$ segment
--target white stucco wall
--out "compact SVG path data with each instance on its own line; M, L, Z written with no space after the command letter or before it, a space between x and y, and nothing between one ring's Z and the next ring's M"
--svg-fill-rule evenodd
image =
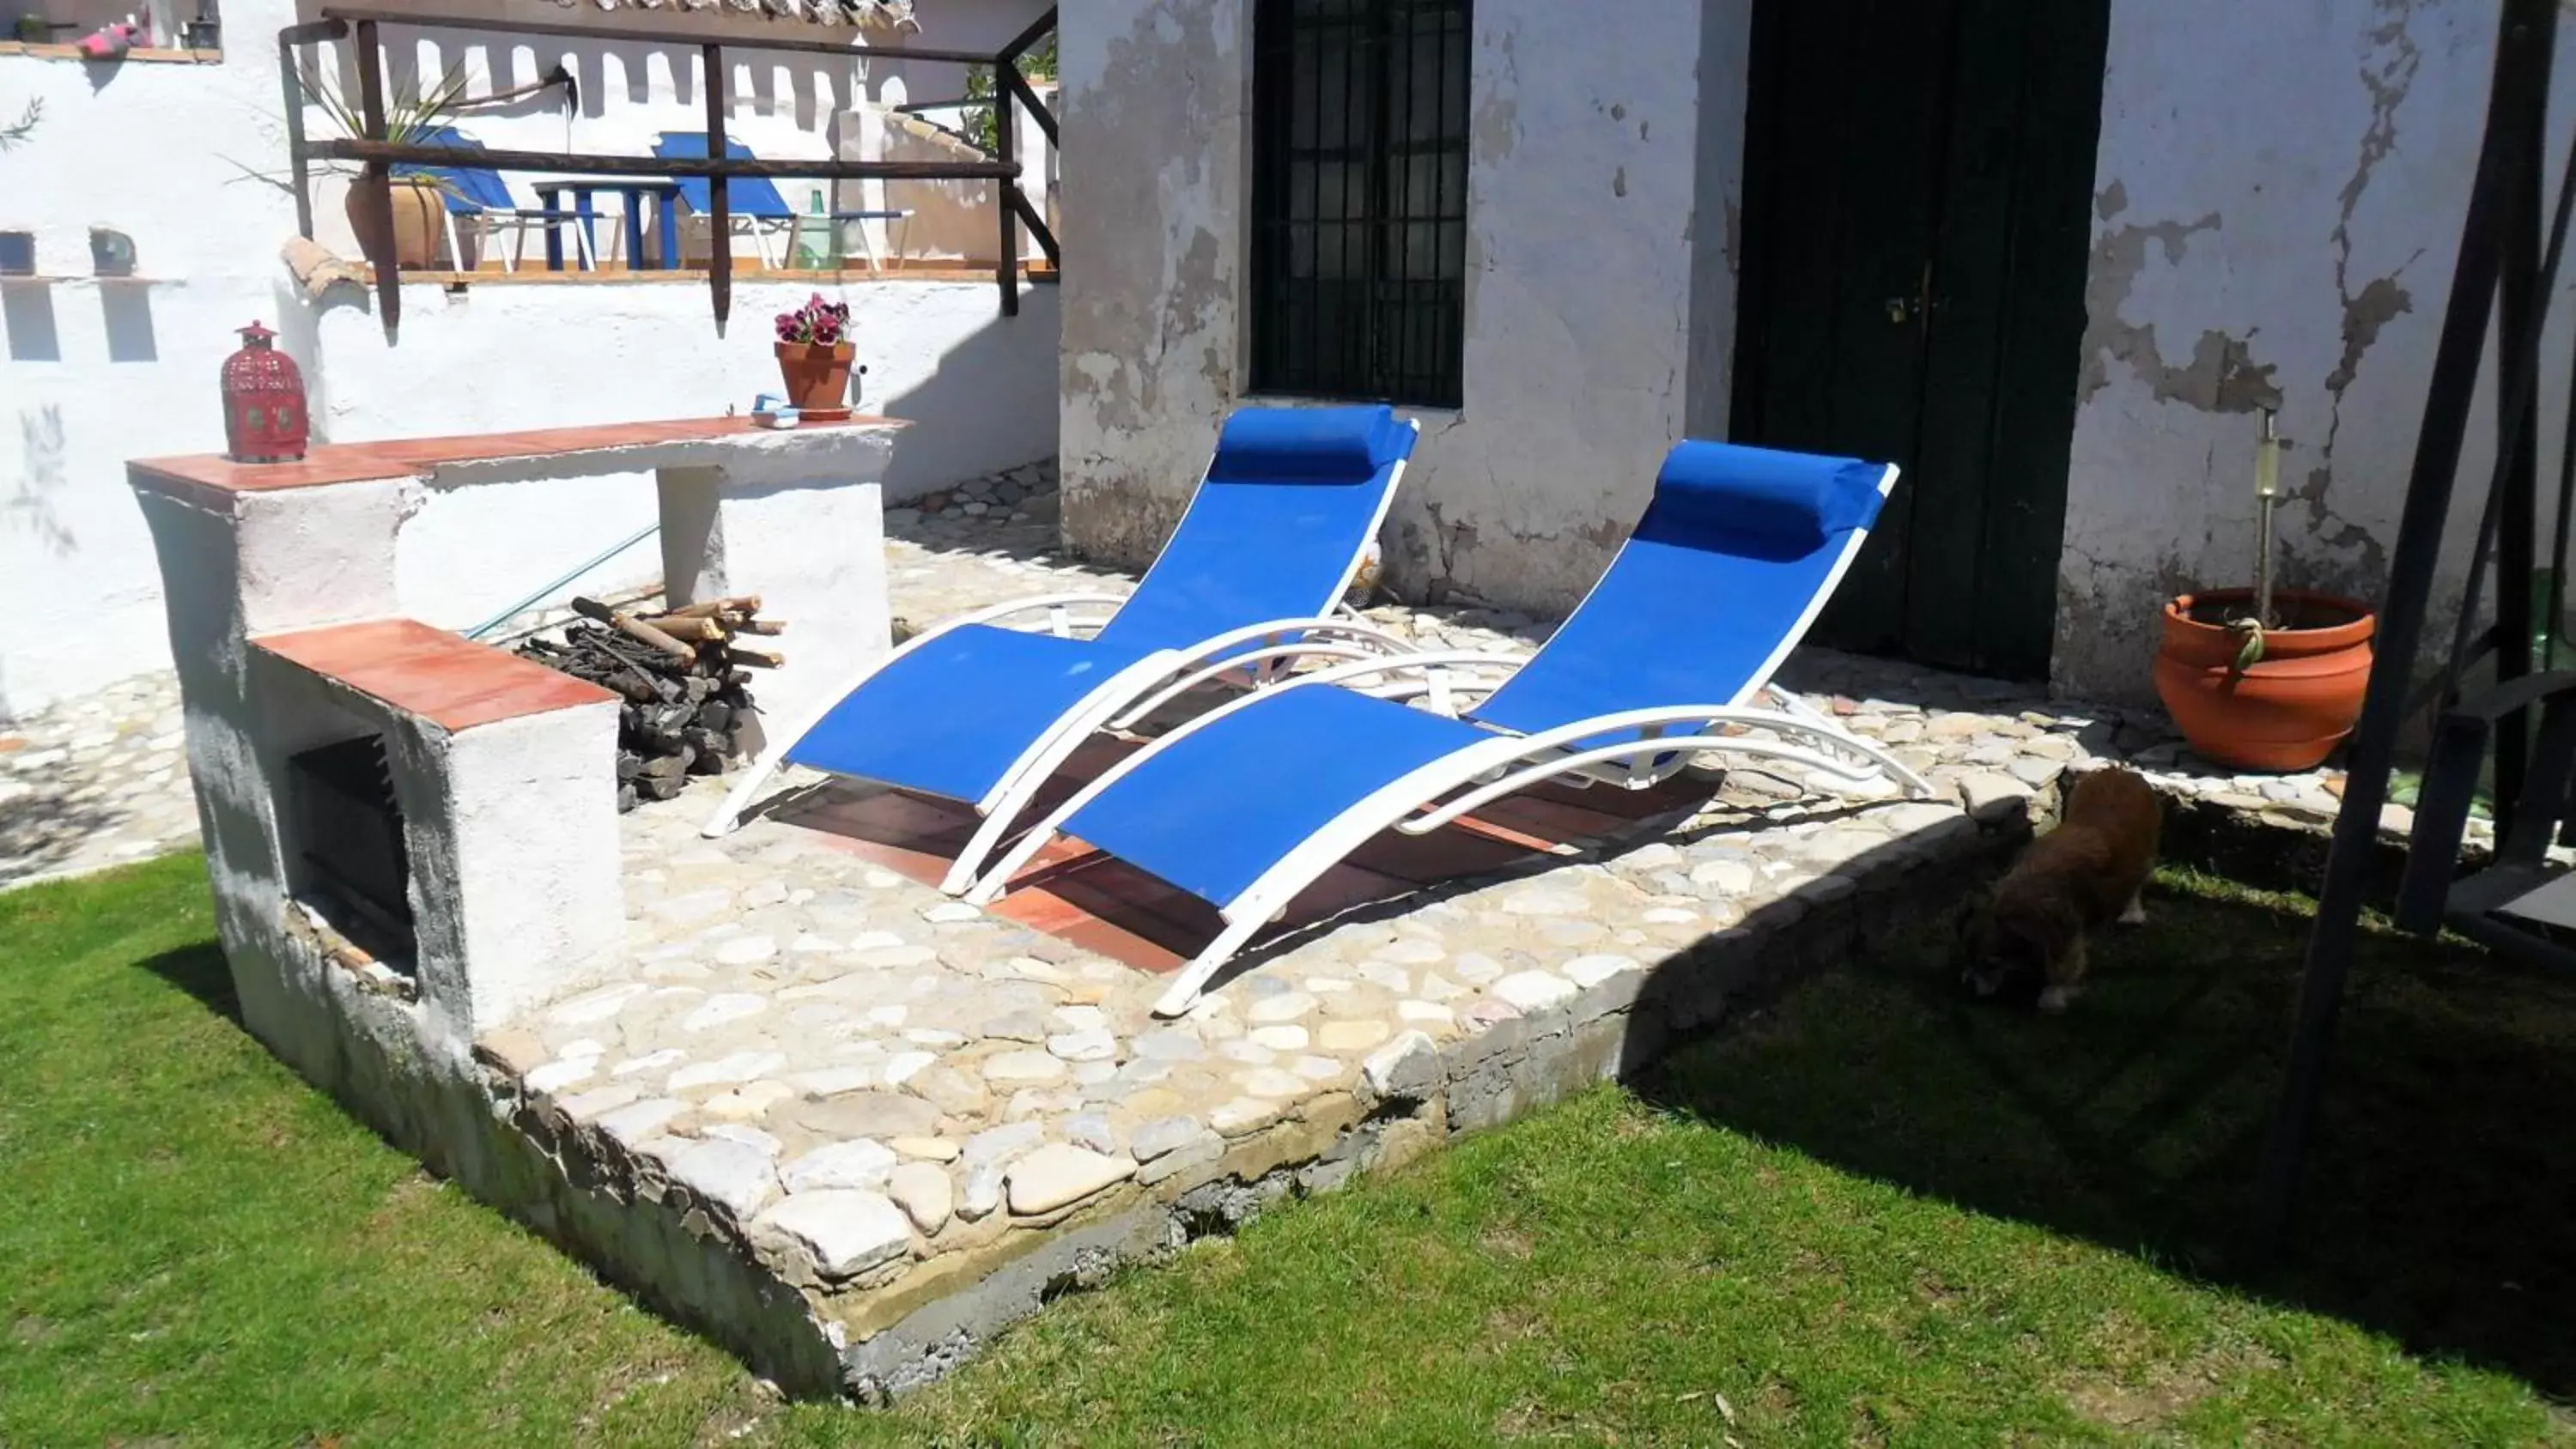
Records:
M327 395L315 398L316 417L341 441L713 415L780 388L769 319L811 296L811 286L737 281L728 335L716 337L703 284L477 285L457 295L429 285L407 287L400 344L388 346L370 310L337 304L321 313L317 335ZM1027 287L1018 319L1004 319L991 283L895 281L852 284L832 294L851 303L860 362L859 407L915 423L898 437L885 477L893 502L1055 452L1055 289ZM471 626L653 521L653 479L640 474L438 494L408 526L401 599L405 613L445 627ZM594 580L601 589L652 579L659 567L649 542L623 555Z
M1562 6L1539 0L1479 0L1473 14L1464 405L1456 410L1411 409L1425 433L1390 522L1389 577L1403 590L1435 596L1454 588L1503 602L1560 609L1579 597L1644 504L1655 468L1695 405L1723 424L1723 374L1692 376L1694 311L1731 318L1732 273L1722 253L1723 213L1740 157L1741 85L1703 116L1704 48L1740 76L1747 8L1740 0L1626 8L1616 26L1567 26ZM1150 554L1175 520L1205 462L1218 419L1243 397L1250 11L1244 0L1103 0L1066 10L1061 46L1067 241L1063 426L1067 537L1085 553L1130 560ZM1702 136L1715 136L1726 155L1702 167Z
M2279 407L2290 501L2279 511L2281 581L2376 599L2403 501L2482 128L2497 21L2495 0L2324 0L2297 6L2245 6L2217 0L2113 0L2085 340L2070 473L2054 677L2060 691L2104 699L2147 695L2159 603L2174 592L2249 583L2253 551L2252 457L2260 402ZM2468 541L2493 457L2491 389L2476 414L2436 615L2455 612ZM2567 391L2566 295L2544 356L2542 478L2553 479ZM2561 42L2558 96L2576 93L2568 46ZM2552 187L2570 123L2553 117Z
M35 232L40 271L64 281L0 284L6 324L0 353L0 579L0 607L23 623L0 648L0 720L169 662L151 546L123 477L127 458L222 450L218 368L254 317L275 326L306 372L322 437L348 440L708 414L777 387L768 320L812 289L739 280L729 335L717 336L703 283L479 284L453 295L430 283L407 286L401 342L388 345L364 295L343 285L318 308L306 304L277 258L296 225L291 197L241 171L283 169L274 31L296 17L288 0L235 0L224 8L229 46L220 65L127 65L95 77L79 64L0 56L0 110L42 99L45 118L27 145L0 155L0 229ZM1019 319L1002 320L992 284L904 281L849 286L865 376L861 405L913 420L886 479L893 499L1055 451L1056 290L1028 287ZM653 509L647 478L488 491L414 522L452 547L409 552L404 606L435 623L471 623L641 526ZM143 284L91 280L88 227L112 225L135 238ZM649 546L631 555L633 579L652 573Z
M152 548L122 471L127 457L221 449L218 366L240 344L232 330L259 318L276 327L288 305L276 247L295 230L291 200L218 162L217 156L284 155L274 45L236 44L220 65L131 64L94 76L80 63L0 57L0 107L13 121L27 100L42 100L45 115L27 142L0 155L0 230L34 232L40 273L73 280L0 286L0 612L26 622L0 645L0 718L153 666L168 657ZM109 225L133 237L142 283L92 281L88 228ZM289 7L234 0L226 20L255 32Z

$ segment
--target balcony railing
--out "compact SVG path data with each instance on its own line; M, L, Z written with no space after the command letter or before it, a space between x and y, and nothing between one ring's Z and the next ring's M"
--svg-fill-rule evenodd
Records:
M1021 228L1025 226L1051 264L1062 269L1058 242L1021 184L1023 169L1016 157L1017 110L1025 106L1051 145L1059 128L1020 68L1020 60L1057 26L1053 7L996 54L902 47L882 51L889 60L992 67L998 154L991 160L916 161L741 158L726 156L727 49L864 58L866 48L820 41L727 39L661 29L599 27L500 19L427 17L391 11L332 7L315 21L283 28L279 36L291 173L301 233L314 236L310 165L319 158L363 165L376 236L394 235L391 192L386 182L394 165L474 167L497 171L719 180L736 177L922 181L985 180L995 183L999 245L994 266L1002 313L1017 316L1021 278ZM707 159L429 146L389 142L381 28L385 24L411 29L536 35L667 48L697 47L703 57ZM326 140L307 138L300 47L341 42L353 44L362 137ZM729 320L733 274L729 187L711 185L709 281L714 315L720 327ZM401 312L399 268L388 257L373 258L380 319L389 333L398 326Z

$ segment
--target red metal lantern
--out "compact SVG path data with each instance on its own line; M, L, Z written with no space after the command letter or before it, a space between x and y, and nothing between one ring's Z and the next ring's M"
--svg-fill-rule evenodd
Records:
M298 367L290 356L273 348L275 333L256 322L239 331L245 345L224 362L221 373L229 459L246 463L296 462L305 456L309 430L305 391Z

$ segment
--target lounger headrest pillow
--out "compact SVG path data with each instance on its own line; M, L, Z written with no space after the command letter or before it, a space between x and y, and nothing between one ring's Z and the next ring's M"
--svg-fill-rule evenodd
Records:
M1232 415L1223 427L1212 473L1216 478L1249 481L1356 482L1366 480L1391 463L1408 456L1416 433L1383 405L1322 408L1245 408Z
M1686 439L1673 448L1658 477L1652 512L1664 527L1692 533L1715 533L1758 542L1789 553L1807 553L1848 529L1868 527L1875 521L1883 501L1879 488L1884 466L1853 460Z

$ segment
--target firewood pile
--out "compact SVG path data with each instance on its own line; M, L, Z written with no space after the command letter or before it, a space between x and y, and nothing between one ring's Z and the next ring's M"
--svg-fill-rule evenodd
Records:
M644 800L668 800L681 792L690 776L720 774L749 749L754 707L749 685L753 669L778 668L785 662L778 652L747 641L783 633L784 622L758 617L761 601L756 595L712 600L652 615L628 614L591 598L575 598L570 606L587 621L567 625L562 639L532 638L517 648L518 655L604 687L623 697L616 764L619 812L631 810Z

